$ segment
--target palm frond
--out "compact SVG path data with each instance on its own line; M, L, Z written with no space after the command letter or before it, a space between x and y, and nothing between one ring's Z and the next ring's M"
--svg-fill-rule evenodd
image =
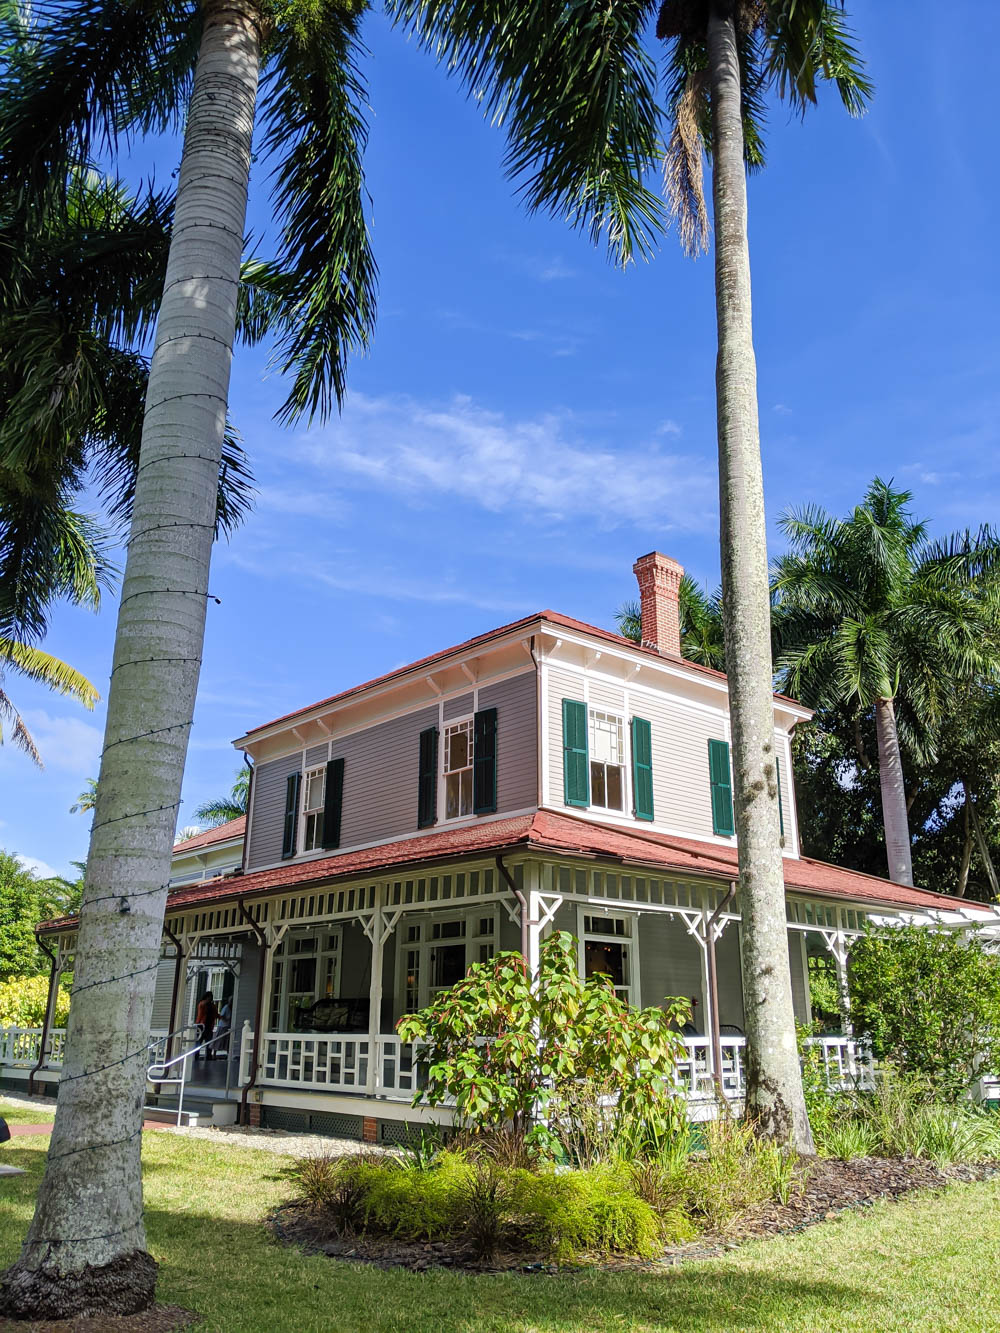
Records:
M276 358L294 381L279 416L289 420L301 414L325 416L344 398L348 356L366 350L374 327L377 272L368 237L362 157L368 134L365 116L366 91L358 64L364 52L359 35L360 15L333 0L316 0L307 23L279 26L271 40L260 108L264 151L277 157L272 198L281 229L281 250L274 267L255 271L259 291L270 278L270 295L247 320L253 304L245 305L244 326L252 331L267 317L276 335Z
M767 7L766 33L767 49L766 78L780 97L801 113L817 101L817 78L836 83L843 104L851 115L863 115L874 89L864 72L864 66L847 24L842 0L773 0Z
M623 264L651 254L665 218L662 202L643 182L662 152L661 116L657 100L655 63L644 47L643 36L657 6L656 0L623 0L599 5L566 0L389 0L389 15L415 33L451 71L456 72L487 115L506 130L508 146L504 164L529 210L545 210L587 230L594 240L603 239L614 261Z
M60 694L74 698L90 711L101 697L95 686L81 673L61 660L37 648L0 637L0 668L7 664L13 667L22 675L47 687Z
M165 4L160 0L92 0L87 4L51 6L29 28L8 26L5 59L0 70L0 101L4 110L0 147L0 190L20 207L64 199L72 168L113 149L121 133L137 128L146 131L175 125L185 105L200 33L200 6L193 1Z
M9 724L12 743L26 753L39 768L43 767L41 757L31 734L18 711L0 683L0 746L4 741L4 723Z

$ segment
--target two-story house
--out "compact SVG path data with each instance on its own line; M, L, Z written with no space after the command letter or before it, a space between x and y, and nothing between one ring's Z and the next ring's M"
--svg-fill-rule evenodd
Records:
M666 996L687 995L693 1007L687 1075L692 1095L705 1091L712 1069L711 1019L719 1021L726 1087L739 1093L743 1017L739 938L740 914L729 747L730 727L726 677L681 656L678 609L679 564L655 552L636 561L642 608L642 645L552 611L538 612L253 729L233 742L254 764L241 867L231 873L176 884L169 894L153 1025L164 1032L182 1031L192 1018L192 993L212 977L231 994L234 1016L226 1089L251 1121L392 1139L423 1112L409 1107L419 1070L413 1053L395 1037L394 1025L497 951L521 948L533 964L545 932L563 928L578 938L580 973L608 972L620 993L635 1004L656 1005ZM809 970L831 966L844 984L847 946L868 919L996 921L993 909L820 863L800 854L790 736L810 710L781 695L774 696L774 738L784 850L789 955L797 1017L810 1020ZM50 927L67 960L74 944L71 922ZM187 853L205 855L214 839L178 846L174 873ZM847 1038L831 1038L830 1059L849 1059ZM223 1081L220 1061L197 1077ZM710 985L713 950L718 994Z

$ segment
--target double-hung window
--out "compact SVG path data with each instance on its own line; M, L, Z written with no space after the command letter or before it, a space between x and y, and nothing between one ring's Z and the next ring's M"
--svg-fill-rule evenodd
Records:
M623 723L620 717L590 708L589 715L590 775L590 803L593 807L621 811L625 810L625 793Z
M302 845L303 852L323 848L323 828L325 797L326 770L325 765L307 771L304 778L303 820Z
M443 766L445 793L445 819L453 819L473 814L473 720L469 718L449 725L445 728Z

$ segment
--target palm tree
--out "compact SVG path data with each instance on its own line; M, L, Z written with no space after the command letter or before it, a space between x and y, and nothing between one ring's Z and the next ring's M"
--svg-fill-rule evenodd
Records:
M721 599L721 589L710 595L700 588L690 576L683 575L678 592L681 644L682 655L687 660L724 671L725 661ZM619 608L614 617L619 634L641 643L641 609L638 602L628 601Z
M78 796L76 801L70 808L70 813L90 813L96 808L97 779L87 777L85 789Z
M249 796L251 770L246 766L241 766L236 772L235 781L228 795L205 802L195 810L194 816L198 821L207 823L209 827L215 827L246 815Z
M911 493L875 478L862 501L842 520L815 506L786 512L779 522L791 549L774 564L776 667L783 686L807 702L823 708L843 704L863 712L874 710L885 842L890 878L905 885L913 882L908 814L899 732L903 727L909 745L923 758L932 753L945 718L953 706L957 691L999 680L997 598L992 576L1000 565L1000 537L989 527L931 542L924 524L911 518Z
M94 686L83 675L61 660L35 647L25 645L0 637L0 744L2 744L4 723L8 725L12 742L27 754L39 767L43 767L42 758L23 718L3 686L3 671L8 667L28 679L34 680L65 696L74 698L90 711L100 696Z
M118 1312L144 1308L154 1296L154 1266L145 1249L138 1154L141 1088L174 827L210 596L208 580L238 296L253 130L259 124L258 152L275 161L273 201L281 252L242 311L250 330L276 329L279 356L293 380L281 416L326 414L343 395L347 355L366 346L373 320L375 272L364 219L361 158L365 137L359 31L366 0L77 0L45 19L7 59L0 145L0 195L21 218L63 207L64 191L52 187L122 132L165 129L184 115L186 125L169 252L148 383L94 824L91 839L59 1110L36 1210L20 1259L4 1276L0 1304L6 1312L38 1318L112 1306ZM643 82L628 71L639 45L613 5L596 20L582 5L560 6L590 63L573 71L573 113L589 134L586 163L563 174L563 204L587 187L587 211L624 256L642 248L661 216L656 198L635 185L633 164L656 153L656 131L632 107ZM550 88L566 24L551 25L537 0L518 0L463 16L450 31L462 48L449 63L467 76L485 102L510 109L512 151L532 157L544 139L522 140L518 126L538 98L549 97L548 141L555 145L567 105ZM510 39L527 41L528 67ZM624 43L606 43L620 28Z
M22 206L11 193L0 194L0 632L28 642L44 632L47 606L88 578L88 562L96 552L102 582L112 573L103 555L108 539L92 517L74 512L74 496L95 480L111 524L128 519L137 466L149 360L138 348L152 329L166 261L172 196L150 190L139 198L92 169L72 167L66 177L64 207ZM224 448L218 511L219 530L229 531L242 518L249 501L249 476L244 454L231 432ZM31 35L18 29L24 45Z

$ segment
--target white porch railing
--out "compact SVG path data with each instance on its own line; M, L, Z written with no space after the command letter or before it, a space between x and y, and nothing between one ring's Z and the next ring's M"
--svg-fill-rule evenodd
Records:
M320 1091L362 1093L396 1101L410 1102L418 1086L419 1060L412 1045L391 1034L378 1035L373 1046L368 1034L338 1034L309 1035L274 1032L264 1034L263 1062L257 1080L258 1086L281 1086ZM871 1089L874 1085L874 1066L869 1048L847 1036L825 1036L808 1039L808 1044L820 1047L827 1083L832 1089L851 1088ZM715 1101L716 1091L712 1071L711 1039L706 1036L684 1037L686 1056L678 1065L678 1086L690 1102ZM721 1037L723 1091L728 1099L738 1102L745 1094L745 1036ZM241 1041L239 1083L243 1087L250 1079L254 1039L247 1023Z
M42 1027L8 1027L0 1029L0 1068L33 1068L38 1064L41 1053ZM62 1068L66 1037L66 1029L53 1027L48 1034L48 1053L43 1068L49 1070ZM150 1045L151 1057L157 1061L163 1059L167 1032L153 1031L150 1035Z

